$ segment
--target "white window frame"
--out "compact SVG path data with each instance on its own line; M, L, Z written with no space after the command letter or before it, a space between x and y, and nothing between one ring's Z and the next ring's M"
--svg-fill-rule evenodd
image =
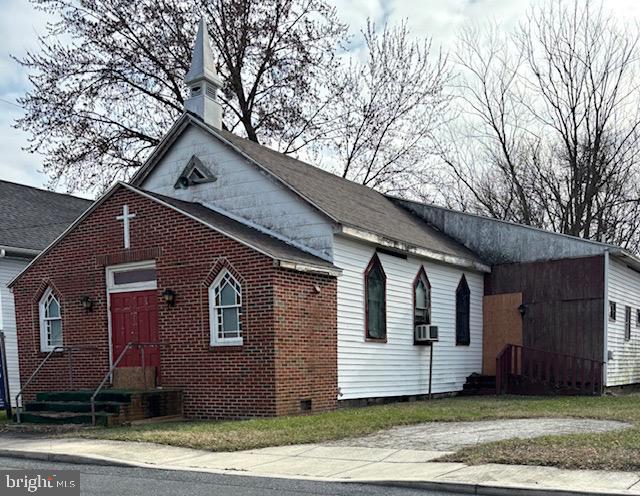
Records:
M226 269L223 269L217 276L209 287L208 291L209 307L210 341L210 346L236 346L243 345L243 329L242 319L243 315L242 308L242 285L238 279ZM225 308L238 308L238 322L240 337L234 338L220 338L218 335L219 330L217 309L223 309ZM231 306L216 306L215 301L215 289L222 281L227 274L236 282L240 289L239 296L239 304Z
M62 309L60 300L53 292L52 288L50 286L43 294L39 302L40 351L45 352L52 352L55 348L63 346L64 340L62 314ZM48 335L46 322L49 320L59 320L57 319L47 319L45 316L45 304L51 295L54 298L58 304L60 316L59 316L62 341L60 344L53 345L48 342ZM63 348L59 348L55 351L63 352Z
M141 262L136 262L112 266L106 268L106 282L108 293L127 292L135 291L152 290L157 289L157 274L155 279L151 281L144 281L135 283L123 284L115 284L114 276L117 273L127 272L136 270L153 269L157 270L155 261L145 261Z

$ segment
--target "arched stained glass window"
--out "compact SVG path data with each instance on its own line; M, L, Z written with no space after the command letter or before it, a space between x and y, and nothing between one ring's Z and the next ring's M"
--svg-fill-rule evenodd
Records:
M431 324L431 287L427 276L423 266L421 267L415 280L414 285L414 325Z
M366 338L373 340L386 340L386 276L381 263L377 255L374 255L365 271L365 290L366 294L365 298L366 308Z
M241 319L242 297L242 291L240 283L235 279L229 271L223 270L214 281L209 290L210 317L211 331L211 345L242 344L242 323Z
M465 275L462 275L462 277L456 291L456 345L470 345L470 290Z

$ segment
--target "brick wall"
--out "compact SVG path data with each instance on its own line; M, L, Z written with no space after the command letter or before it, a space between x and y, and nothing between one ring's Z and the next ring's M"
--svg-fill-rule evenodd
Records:
M46 287L52 287L62 306L64 344L92 347L73 353L75 388L94 388L109 368L109 346L105 265L155 259L158 279L158 309L160 341L168 345L161 353L161 381L163 386L183 388L185 416L203 418L264 416L299 412L301 399L312 399L313 411L335 407L337 387L335 278L289 271L275 267L272 259L147 198L121 187L19 279L14 287L16 306L21 379L24 383L46 354L40 353L38 303ZM244 346L210 348L208 304L208 286L222 268L227 268L242 281ZM37 391L70 389L69 353L54 355L29 388L27 398ZM131 250L122 250L123 223L115 220L125 202L136 216L131 222ZM177 292L175 307L167 306L159 296L166 287ZM85 312L80 302L81 296L89 296L94 302L93 312Z
M301 411L301 401L311 401L311 411L329 410L336 407L337 397L337 359L336 280L320 276L314 276L291 271L278 271L274 277L274 300L275 314L278 330L275 343L276 371L277 415L293 414Z

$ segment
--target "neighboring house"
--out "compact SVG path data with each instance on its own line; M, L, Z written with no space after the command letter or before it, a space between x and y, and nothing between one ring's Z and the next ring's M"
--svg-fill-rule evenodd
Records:
M129 184L118 183L102 196L12 282L16 304L21 377L29 377L56 345L85 348L76 355L73 375L66 351L54 352L26 395L32 399L35 392L77 388L94 389L113 370L114 385L129 384L140 372L167 391L181 390L185 415L192 417L239 417L276 415L333 409L338 403L413 397L429 393L448 394L461 391L469 374L490 371L503 345L527 343L603 359L616 330L604 320L605 301L619 289L615 270L626 273L640 264L633 256L613 247L394 199L222 130L220 105L216 98L222 82L216 77L206 29L201 23L187 80L191 93L184 112ZM439 341L426 347L418 330L434 332L437 326ZM627 355L621 355L621 369L628 368ZM574 320L563 319L569 306ZM548 310L543 295L553 304Z
M20 388L14 305L13 297L6 284L23 270L32 259L45 248L69 226L91 203L87 200L0 180L0 329L5 332L10 389L13 397Z

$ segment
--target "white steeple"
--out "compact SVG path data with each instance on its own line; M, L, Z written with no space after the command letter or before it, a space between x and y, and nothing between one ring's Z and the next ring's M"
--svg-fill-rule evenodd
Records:
M199 22L197 35L193 48L191 66L185 77L185 82L189 88L191 94L184 104L186 109L200 117L206 123L218 129L222 128L222 109L217 97L217 92L222 86L222 82L216 73L214 63L207 26L203 18Z

